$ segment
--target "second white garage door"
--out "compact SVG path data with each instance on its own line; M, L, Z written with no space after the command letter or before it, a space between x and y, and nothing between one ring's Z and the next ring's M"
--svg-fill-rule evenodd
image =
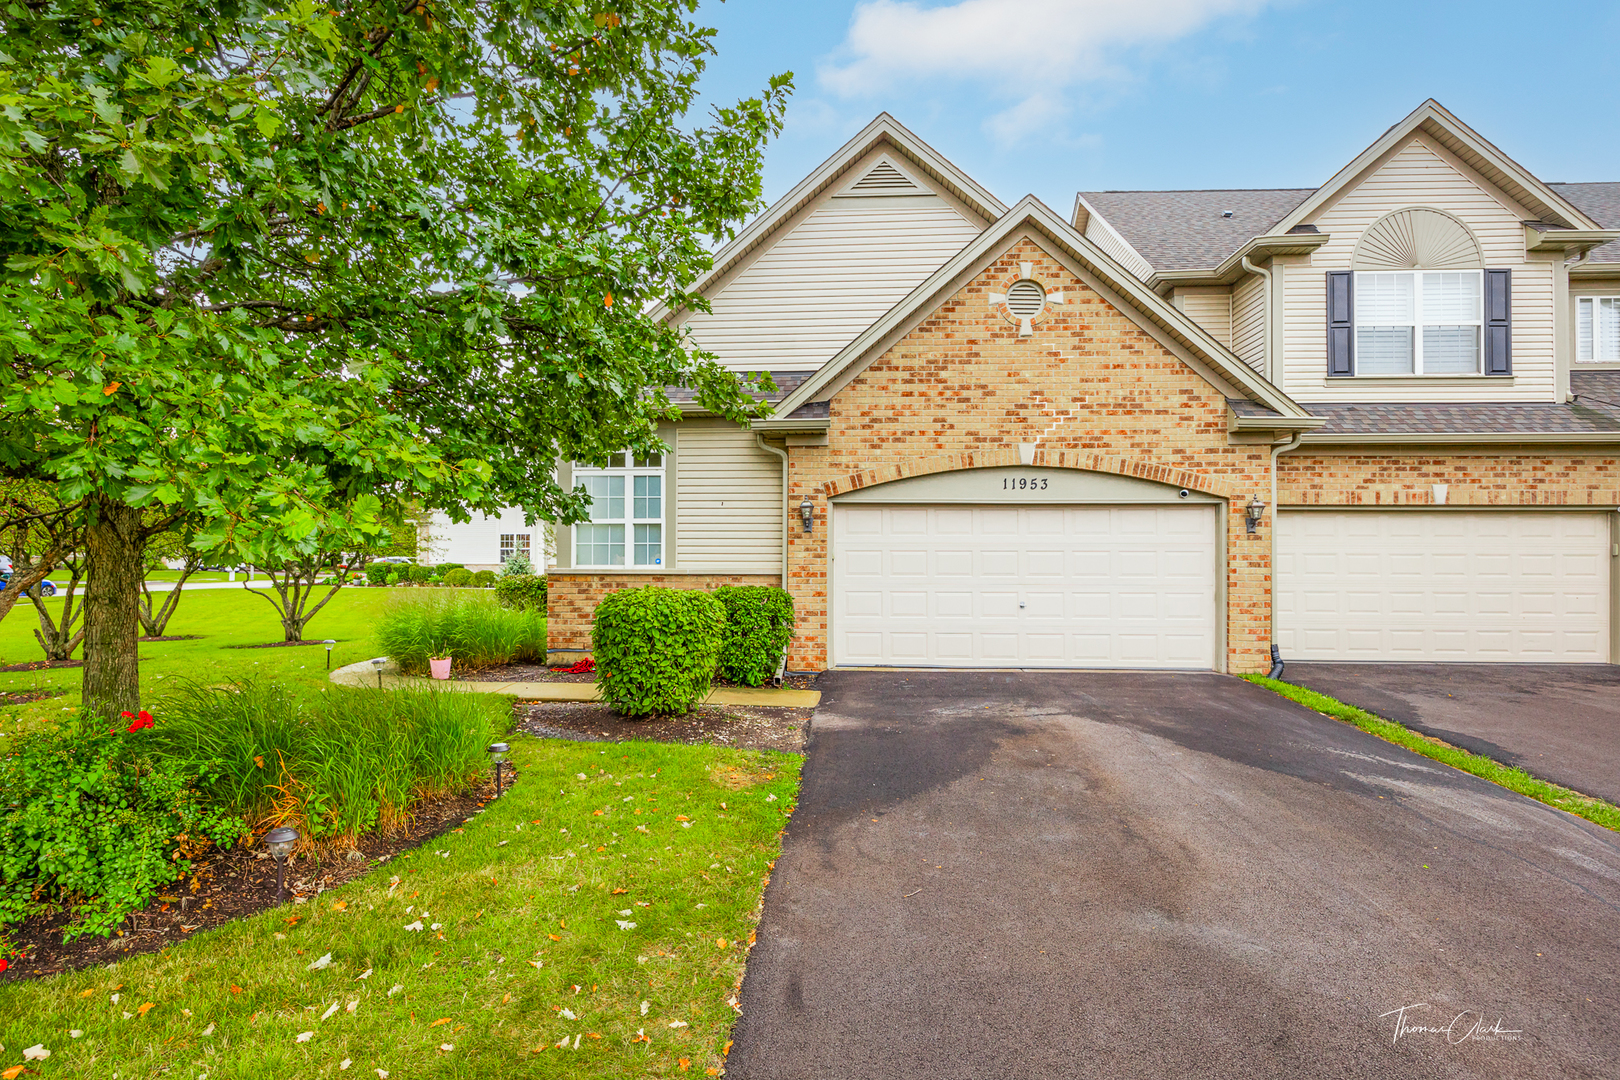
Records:
M1285 659L1360 661L1607 662L1609 654L1609 515L1600 513L1415 511L1286 511L1278 516L1278 639Z
M1212 668L1217 654L1216 589L1219 555L1214 507L1078 507L862 506L839 507L835 513L832 623L835 665Z

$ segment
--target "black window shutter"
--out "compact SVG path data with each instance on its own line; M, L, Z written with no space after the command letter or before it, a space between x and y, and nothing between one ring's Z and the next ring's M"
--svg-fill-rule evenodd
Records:
M1354 311L1353 304L1353 274L1348 271L1330 271L1326 273L1327 285L1327 336L1328 376L1333 377L1353 376Z
M1484 371L1486 375L1511 375L1511 271L1487 269L1484 273Z

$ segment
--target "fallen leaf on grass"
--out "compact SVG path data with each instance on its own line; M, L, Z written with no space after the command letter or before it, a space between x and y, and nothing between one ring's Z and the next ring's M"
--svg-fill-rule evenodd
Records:
M37 1044L23 1050L23 1056L26 1061L38 1061L46 1059L50 1056L50 1051L41 1044Z
M345 1011L349 1013L353 1013L358 1009L359 999L354 999L345 1007Z
M229 988L233 994L239 994L243 993L243 989L239 985L232 984Z
M154 1007L154 1003L150 1002L147 1002L140 1005L136 1011L138 1015L144 1017L144 1015Z
M70 1038L77 1039L83 1036L84 1032L80 1029L71 1029L69 1033Z
M451 1018L445 1017L434 1021L429 1025L430 1027L439 1026L450 1022Z
M340 1071L346 1071L352 1064L352 1059L345 1058L339 1065Z
M421 920L417 920L412 923L404 926L403 929L410 932L421 932L424 928Z
M373 972L373 968L369 968L356 977L354 981L358 981L368 979Z
M449 1043L440 1044L439 1049L442 1052L449 1052L454 1050L454 1045Z
M390 990L386 996L390 997L399 992L403 991L404 987L402 985L396 984Z
M204 1036L211 1036L215 1030L216 1026L212 1021L205 1030L201 1034Z
M333 911L341 912L346 911L347 906L348 906L346 901L338 901L331 905Z
M560 941L561 939L559 935L553 934L547 934L548 938L553 941Z
M78 995L82 998L88 997L96 992L96 988L87 989Z
M322 1015L320 1020L324 1021L334 1015L339 1010L339 1002L334 1001Z
M637 927L637 923L633 921L619 920L615 920L619 928L626 931L634 929Z
M679 1020L669 1022L668 1026L673 1029L681 1028L689 1026L687 1022Z
M690 1059L683 1057L678 1059L678 1065L683 1071L687 1070L690 1064Z
M572 1021L577 1019L577 1015L567 1008L560 1008L559 1013L563 1018Z
M538 969L542 969L542 962L538 960L531 960L527 962Z
M4 1080L15 1080L19 1075L25 1071L26 1066L19 1064L0 1072L0 1077Z
M323 970L330 966L332 959L332 953L326 953L316 960L307 965L306 970L310 971Z
M640 1013L642 1016L646 1016L650 1006L650 1002L644 999L640 1004Z
M310 1041L313 1037L313 1031L308 1031L297 1034L294 1042L303 1043Z

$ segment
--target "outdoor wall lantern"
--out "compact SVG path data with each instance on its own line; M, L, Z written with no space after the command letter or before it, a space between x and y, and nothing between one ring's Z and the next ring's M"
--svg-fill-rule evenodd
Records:
M264 837L265 845L277 864L277 903L284 901L286 896L284 877L286 862L296 845L300 834L293 828L283 826L270 830Z
M498 742L490 745L487 749L493 763L496 789L496 797L500 796L502 792L502 768L510 746L504 742Z
M329 672L330 668L332 650L336 643L335 639L325 639L323 642L326 654L326 668Z
M805 533L808 534L812 531L813 515L813 506L811 500L806 496L801 502L799 506L799 512Z
M371 660L370 662L376 671L378 679L378 683L379 689L383 689L382 670L387 659L379 657Z
M1266 506L1265 502L1260 498L1259 493L1251 494L1251 499L1246 508L1246 532L1252 534L1256 532L1256 528L1264 513Z

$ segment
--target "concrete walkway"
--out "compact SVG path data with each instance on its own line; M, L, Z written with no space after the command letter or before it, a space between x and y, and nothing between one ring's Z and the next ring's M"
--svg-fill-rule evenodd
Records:
M403 676L394 661L385 658L379 679L378 670L369 659L331 671L330 680L340 685L365 688L434 687L502 695L525 701L570 702L590 702L600 700L600 691L595 683L571 682L515 682L456 680L438 682L430 678ZM715 688L702 703L708 705L801 708L815 708L822 696L818 691L768 688L728 688Z

